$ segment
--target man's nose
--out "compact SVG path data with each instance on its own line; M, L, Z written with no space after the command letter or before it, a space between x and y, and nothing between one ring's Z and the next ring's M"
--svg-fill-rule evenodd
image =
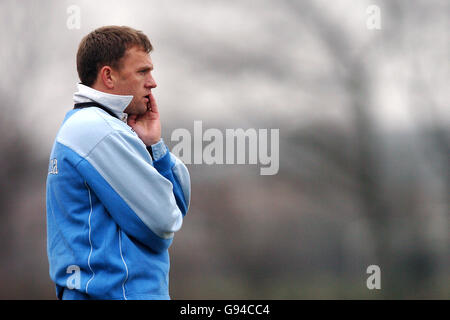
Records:
M157 86L157 84L152 75L150 75L146 82L145 86L149 88L156 88Z

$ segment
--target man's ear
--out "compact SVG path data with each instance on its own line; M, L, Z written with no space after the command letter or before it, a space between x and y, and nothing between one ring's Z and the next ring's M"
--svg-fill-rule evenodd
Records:
M115 81L114 82L115 78L113 75L113 72L110 66L104 66L100 69L99 74L100 78L104 86L109 89L114 89Z

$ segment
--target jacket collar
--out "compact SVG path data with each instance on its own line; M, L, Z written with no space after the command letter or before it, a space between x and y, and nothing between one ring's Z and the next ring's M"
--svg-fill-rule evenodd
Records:
M74 103L78 103L89 102L94 101L104 106L110 110L116 115L123 121L126 121L127 115L124 111L131 101L132 101L133 97L132 95L119 95L111 94L96 90L90 87L84 85L80 83L77 84L78 91L74 93L73 97Z

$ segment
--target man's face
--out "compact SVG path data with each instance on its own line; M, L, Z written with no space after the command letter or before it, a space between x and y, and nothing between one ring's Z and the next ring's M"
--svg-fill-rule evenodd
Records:
M133 98L131 102L125 110L125 113L132 114L143 114L147 111L149 103L149 95L152 89L156 87L157 85L151 74L153 67L152 61L149 54L140 48L138 47L132 47L126 51L125 55L121 61L121 66L119 70L115 70L116 75L116 79L114 87L115 94L124 95L133 95Z

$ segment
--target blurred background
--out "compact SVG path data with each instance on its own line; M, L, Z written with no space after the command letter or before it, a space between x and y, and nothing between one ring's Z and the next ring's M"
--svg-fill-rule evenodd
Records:
M0 115L0 299L55 299L54 287L49 277L46 251L45 188L49 156L54 138L66 112L72 108L72 96L78 81L75 62L77 47L82 37L97 27L105 25L127 25L146 32L155 48L152 54L158 88L154 90L161 114L164 140L172 149L171 133L178 128L185 128L193 134L193 122L201 119L204 129L279 129L279 170L276 175L262 176L258 165L187 165L191 173L192 193L190 210L171 247L170 293L173 299L450 299L450 239L449 235L450 67L450 2L446 0L378 0L218 1L181 0L163 1L24 1L1 0L0 5L1 40ZM368 265L379 265L381 272L381 290L369 290L366 285ZM79 9L79 29L73 19L73 6Z

